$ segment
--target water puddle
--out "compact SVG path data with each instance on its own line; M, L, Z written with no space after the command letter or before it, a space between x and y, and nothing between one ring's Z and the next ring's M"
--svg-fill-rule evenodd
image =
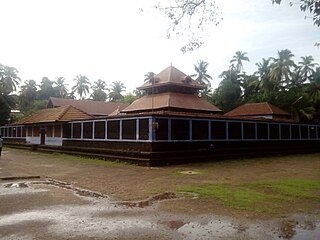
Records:
M30 187L24 182L20 182L22 183L10 183L3 186L6 188L26 188Z
M192 175L198 175L202 173L195 171L182 171L178 173L181 173L179 174Z
M57 180L50 178L49 178L45 181L40 181L32 182L32 184L38 184L49 185L65 189L70 190L71 190L76 194L80 196L87 197L100 198L104 198L108 199L110 198L106 195L102 194L98 192L93 191L77 187L76 188L73 184Z
M303 215L290 218L255 221L244 219L235 219L213 215L193 216L181 214L171 214L149 206L160 202L178 198L174 192L166 192L152 196L145 200L126 202L115 202L110 200L108 196L100 193L76 187L72 184L49 178L43 181L15 182L0 185L0 196L5 195L27 193L35 193L46 191L50 194L58 194L63 200L75 195L77 199L87 199L85 203L78 201L66 203L62 201L54 205L44 205L39 201L35 208L26 209L17 205L15 211L0 217L0 225L1 229L13 227L23 223L29 226L36 226L40 222L46 224L41 231L52 236L52 239L68 239L83 238L103 239L107 236L111 239L184 239L192 240L201 239L288 239L296 240L301 239L316 239L320 234L320 221L318 216L312 216ZM19 195L19 199L24 202L28 200L30 195ZM27 229L21 228L17 234L25 236ZM61 190L56 192L54 186ZM9 199L17 199L15 195ZM41 198L46 199L43 194Z

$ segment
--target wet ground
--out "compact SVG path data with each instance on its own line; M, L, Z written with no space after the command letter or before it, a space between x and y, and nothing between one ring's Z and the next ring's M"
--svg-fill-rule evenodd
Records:
M320 235L320 219L311 215L306 216L296 215L283 219L262 220L256 221L230 218L221 216L207 215L190 216L182 214L172 214L157 210L157 204L162 201L175 201L175 194L169 193L155 196L143 201L133 202L113 202L106 195L75 187L71 184L49 179L41 180L6 182L1 184L0 189L1 212L0 225L0 239L112 239L318 239Z
M130 201L114 200L104 193L79 187L77 184L50 177L22 174L15 174L13 170L0 163L0 239L19 239L23 240L36 239L174 239L316 239L320 238L320 220L318 215L308 214L295 214L269 219L253 219L239 216L235 217L225 216L212 213L191 214L166 211L159 207L163 203L170 204L182 200L172 192L168 192L152 195L145 199Z

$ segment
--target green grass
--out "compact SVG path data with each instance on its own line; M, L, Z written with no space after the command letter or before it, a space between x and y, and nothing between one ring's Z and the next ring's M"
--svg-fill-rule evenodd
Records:
M265 189L266 191L270 191L274 194L276 195L280 195L289 199L293 199L312 198L320 198L320 196L315 194L314 195L314 190L320 190L320 180L315 180L295 179L285 179L287 180L267 181L256 182L248 184L249 187L252 187L258 190L261 189Z
M218 200L223 205L236 209L243 210L247 210L255 212L275 213L283 206L291 202L308 199L312 199L320 202L320 180L287 179L289 180L266 181L247 183L238 185L215 183L205 185L184 187L178 190L179 194L188 193L196 194L203 198L212 198Z

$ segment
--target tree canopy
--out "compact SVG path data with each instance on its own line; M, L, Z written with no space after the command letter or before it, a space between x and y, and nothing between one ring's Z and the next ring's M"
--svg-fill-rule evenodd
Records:
M156 4L155 8L159 10L169 21L166 35L168 39L173 35L177 35L186 37L186 41L182 46L180 50L184 53L196 50L204 44L203 37L208 32L209 28L213 25L217 26L222 21L221 12L218 5L215 0L170 0L166 1L160 1ZM300 0L296 2L289 2L291 7L299 6L301 11L311 13L314 25L320 27L320 0ZM281 4L284 0L270 0L272 4ZM320 46L320 42L314 45Z

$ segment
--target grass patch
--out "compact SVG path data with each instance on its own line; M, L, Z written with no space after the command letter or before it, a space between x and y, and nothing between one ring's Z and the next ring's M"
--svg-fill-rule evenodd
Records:
M320 199L319 193L320 189L320 180L313 180L293 179L291 180L283 180L246 183L238 185L226 184L209 184L197 186L190 186L182 188L178 190L179 194L190 193L195 194L203 198L212 198L218 200L223 205L236 209L243 210L247 210L255 212L274 213L291 202L309 199L319 201Z
M281 195L290 199L314 198L318 198L320 199L319 195L314 194L314 191L316 191L320 190L320 181L318 180L293 179L285 179L287 180L268 181L264 181L252 183L248 184L248 186L254 188L258 190L271 191L271 193L275 194L276 195Z

